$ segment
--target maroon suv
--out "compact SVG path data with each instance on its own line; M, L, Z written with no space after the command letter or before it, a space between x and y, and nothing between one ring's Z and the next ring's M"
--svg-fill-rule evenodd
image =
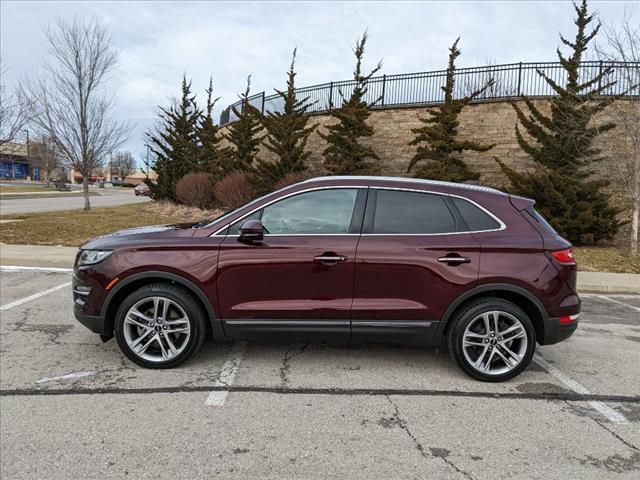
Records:
M577 328L580 303L576 290L576 266L569 243L558 235L534 209L534 201L484 187L402 178L358 177L326 177L304 181L259 198L208 223L136 228L97 238L82 246L75 262L73 288L75 318L106 340L115 335L121 350L133 361L145 367L164 368L176 366L195 353L209 333L217 340L265 337L282 334L364 341L404 341L436 346L445 344L463 370L480 380L501 381L514 377L528 366L537 343L553 344L569 337Z

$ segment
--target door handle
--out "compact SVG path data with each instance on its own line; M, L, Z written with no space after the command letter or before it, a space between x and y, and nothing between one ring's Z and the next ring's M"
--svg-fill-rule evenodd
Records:
M442 257L438 258L438 262L445 263L449 265L457 265L465 263L471 263L471 258L467 257L460 256L456 254L457 255L449 255Z
M327 265L331 265L335 264L339 262L345 262L348 258L345 256L336 254L333 252L326 252L322 254L314 257L314 261Z

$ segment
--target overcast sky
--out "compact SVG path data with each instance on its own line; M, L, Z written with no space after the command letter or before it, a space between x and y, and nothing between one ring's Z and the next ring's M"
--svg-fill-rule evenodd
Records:
M143 134L154 125L156 105L166 105L170 97L178 95L182 74L187 73L202 101L209 76L213 76L215 94L220 97L216 115L242 92L248 74L252 74L252 91L257 92L283 86L292 50L297 46L298 85L303 86L350 78L353 66L352 46L359 35L367 28L370 36L366 57L369 67L383 59L383 73L406 73L446 68L448 45L460 34L462 54L457 66L479 66L487 62L554 61L559 32L570 38L574 36L573 7L569 1L383 2L201 2L50 1L44 2L2 0L0 4L0 57L7 70L1 82L10 88L25 74L36 72L48 54L42 26L59 18L96 17L107 23L113 36L114 45L120 52L120 64L107 86L117 99L116 114L134 125L125 147L138 158L144 150ZM625 8L638 2L591 1L590 8L598 11L605 22L619 23Z

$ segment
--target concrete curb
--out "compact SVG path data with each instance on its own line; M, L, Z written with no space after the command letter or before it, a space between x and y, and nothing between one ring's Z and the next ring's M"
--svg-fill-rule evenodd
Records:
M43 267L72 268L78 247L0 244L0 265ZM625 274L606 272L578 272L578 292L583 293L597 293L640 294L640 274Z
M640 274L631 274L604 272L578 272L578 291L584 293L607 293L630 294L640 294Z
M55 267L72 268L78 248L76 247L54 246L24 245L18 245L0 244L0 265L24 266L47 267Z

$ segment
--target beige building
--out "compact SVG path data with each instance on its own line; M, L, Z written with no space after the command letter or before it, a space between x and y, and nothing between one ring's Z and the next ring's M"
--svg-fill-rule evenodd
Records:
M126 183L130 183L136 185L145 181L146 176L146 172L144 173L139 169L131 175L127 176L125 179L121 179L115 175L112 175L108 168L103 172L97 172L90 177L90 182L93 183L101 181L112 182L122 180ZM72 183L82 183L83 175L72 169L70 178ZM153 182L157 182L157 175L155 171L150 168L148 172L149 179Z

